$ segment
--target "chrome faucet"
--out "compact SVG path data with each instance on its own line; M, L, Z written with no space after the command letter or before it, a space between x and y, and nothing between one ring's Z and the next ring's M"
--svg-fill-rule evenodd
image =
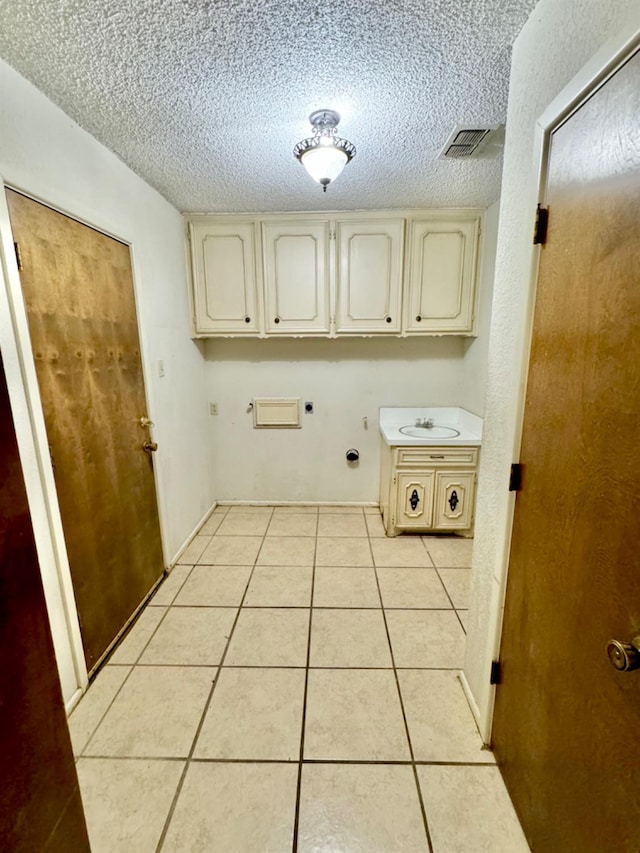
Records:
M417 427L422 427L427 429L431 429L435 426L434 421L432 418L427 419L422 417L422 419L418 418L415 425Z

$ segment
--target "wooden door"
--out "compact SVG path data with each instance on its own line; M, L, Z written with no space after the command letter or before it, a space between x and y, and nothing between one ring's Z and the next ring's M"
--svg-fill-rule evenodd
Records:
M336 223L337 266L337 306L336 329L337 333L399 333L401 328L401 296L404 219L390 219L383 221L340 221Z
M329 293L330 271L328 254L329 250L329 225L327 221L309 220L302 223L270 221L263 224L263 237L265 284L265 327L268 334L329 333Z
M2 362L0 356L0 672L0 849L14 853L31 853L35 851L90 851L53 646L14 427Z
M640 561L638 543L640 508L640 148L637 140L640 108L640 56L636 55L552 135L548 177L549 234L541 255L521 454L524 470L522 491L517 494L501 653L503 683L497 689L493 741L506 783L533 849L539 853L638 853L640 842L640 671L617 672L607 658L607 643L612 637L627 643L640 634Z
M60 509L87 665L91 671L164 570L151 455L141 448L149 433L139 422L146 412L129 247L13 191L7 193L14 240L19 244L20 270Z
M255 224L251 222L234 222L230 224L196 222L190 224L190 233L193 270L195 325L197 334L210 334L257 335L263 328L259 309L258 282L256 271L256 251Z

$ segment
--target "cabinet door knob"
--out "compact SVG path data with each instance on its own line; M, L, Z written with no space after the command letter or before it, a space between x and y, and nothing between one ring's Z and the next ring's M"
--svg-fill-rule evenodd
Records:
M422 318L421 315L417 315L416 317L416 321L419 322L421 322Z
M392 322L392 318L389 316L388 316L385 318L387 323L391 323Z
M246 316L245 319L245 323L249 323L251 322L251 318L248 316Z
M280 323L280 318L276 316L274 319L274 321L276 324Z

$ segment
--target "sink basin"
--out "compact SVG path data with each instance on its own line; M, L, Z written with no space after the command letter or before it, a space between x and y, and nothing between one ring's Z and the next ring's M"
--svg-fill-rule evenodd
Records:
M405 435L416 438L454 438L460 435L459 431L450 427L435 425L431 427L410 425L407 425L399 428L400 432Z

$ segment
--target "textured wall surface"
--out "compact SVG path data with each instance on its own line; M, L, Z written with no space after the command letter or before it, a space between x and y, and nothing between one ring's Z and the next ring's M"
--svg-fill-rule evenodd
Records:
M196 212L487 206L499 198L501 158L443 162L435 159L456 123L484 126L504 122L511 45L536 0L388 0L384 2L320 0L298 5L280 0L134 0L0 0L0 55L181 210ZM292 156L293 145L310 134L309 112L329 107L342 113L340 133L355 144L359 153L325 195Z
M640 28L640 1L631 0L541 0L514 45L510 87L491 333L490 338L484 437L479 482L470 612L465 673L480 712L485 735L491 714L493 691L489 684L489 662L497 650L497 637L513 503L507 489L509 467L513 459L518 397L522 365L535 203L538 178L533 160L534 129L537 118L590 58L623 28L633 32L633 27Z
M212 503L205 398L205 365L199 345L190 340L183 219L168 203L5 63L0 62L0 105L2 132L0 151L0 175L5 182L84 221L131 243L146 388L160 450L155 457L165 558L172 558ZM41 489L37 473L30 470L24 472L28 489ZM32 429L25 412L16 413L17 431ZM158 377L157 361L164 360L165 378ZM64 620L52 619L52 631L64 627ZM55 570L41 555L41 565ZM6 306L2 306L2 319L5 323ZM65 683L65 700L70 696ZM46 517L38 520L46 526Z

